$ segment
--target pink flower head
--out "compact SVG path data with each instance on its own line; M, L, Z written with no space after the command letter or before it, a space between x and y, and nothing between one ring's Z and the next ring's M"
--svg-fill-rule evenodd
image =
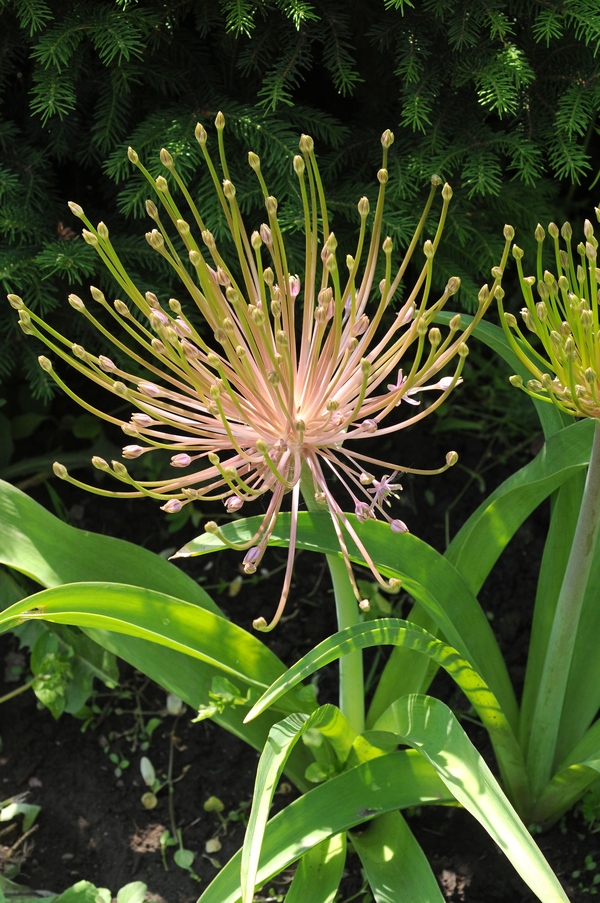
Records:
M171 195L171 186L184 186L169 153L160 156L174 178L153 180L132 150L129 158L149 180L158 200L146 206L157 227L147 234L148 243L178 273L187 303L172 298L162 303L154 293L140 293L111 243L105 226L95 229L78 207L86 229L83 237L96 248L136 312L135 316L121 299L110 304L99 289L91 288L92 297L123 329L124 339L114 338L122 360L128 351L134 360L129 373L124 362L116 370L47 326L15 296L10 297L25 332L37 336L56 354L134 410L125 420L103 414L140 444L126 447L125 456L166 449L177 472L161 480L135 479L120 461L101 469L129 486L114 496L148 496L160 501L165 512L177 512L192 500L223 501L229 513L264 495L268 500L261 525L246 542L232 543L212 521L209 527L228 545L245 551L244 569L251 574L262 558L287 494L291 499L290 547L280 603L270 625L259 618L259 629L271 629L281 616L290 587L301 495L329 512L358 604L362 602L345 543L349 535L382 587L393 588L376 569L362 538L361 523L382 516L396 533L406 527L386 511L402 487L395 480L398 472L427 473L373 458L366 442L401 430L435 410L460 377L466 351L465 340L483 314L499 282L481 292L479 309L466 329L451 324L445 339L434 321L443 305L459 288L459 279L451 278L441 296L430 299L433 261L451 196L449 185L442 189L442 208L434 239L421 243L424 253L414 286L405 291L397 317L385 315L397 301L401 277L423 236L424 216L404 260L398 262L391 238L382 235L388 152L394 136L384 133L377 204L372 218L366 196L359 201L360 234L355 256L345 258L346 270L339 263L312 139L303 135L293 166L304 202L305 261L301 277L290 273L275 198L264 194L268 222L247 232L229 175L218 173L209 155L206 130L199 124L196 134L239 257L227 265L188 192ZM431 405L403 421L386 423L386 417L403 400L416 407L415 394L429 389L439 392ZM329 487L329 475L348 493L355 516L346 514ZM79 298L70 295L71 306L95 325L100 325ZM441 181L434 176L427 206L428 212ZM431 383L439 372L453 363L454 374ZM63 386L46 356L41 365ZM182 241L187 251L185 264L176 254ZM264 188L258 156L250 156ZM186 201L190 209L189 223L181 217ZM441 472L456 459L452 456L432 474ZM61 477L83 486L61 468ZM88 485L89 490L109 494L107 490ZM164 218L157 217L157 204L164 208ZM149 379L137 375L145 365ZM170 240L169 221L178 241Z

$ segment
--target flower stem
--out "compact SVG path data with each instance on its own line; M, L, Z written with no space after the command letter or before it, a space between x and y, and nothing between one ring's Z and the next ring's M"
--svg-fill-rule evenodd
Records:
M531 776L534 799L540 795L551 778L563 706L584 597L592 564L600 522L600 422L596 422L589 466L580 510L572 546L557 603L536 702L527 757L527 766Z
M363 661L361 650L357 650L341 657L339 661L339 707L355 731L360 734L364 731L365 723ZM360 623L360 612L342 557L335 555L327 555L326 559L332 579L336 608L338 630ZM312 477L302 478L302 494L309 512L317 512L321 510L315 501L312 486Z

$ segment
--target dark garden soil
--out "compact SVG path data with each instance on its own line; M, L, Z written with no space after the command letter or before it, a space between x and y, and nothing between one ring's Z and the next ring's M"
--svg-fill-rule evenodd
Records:
M122 664L123 683L112 695L98 687L98 714L87 728L69 715L55 721L47 709L39 709L30 691L0 706L0 798L28 791L28 801L42 806L34 830L8 858L24 858L18 880L32 888L60 891L83 878L116 891L130 881L144 881L148 887L147 900L156 903L193 903L218 870L241 845L258 753L210 722L192 724L190 709L177 717L167 713L165 692ZM535 899L482 828L461 809L431 808L410 815L410 824L423 847L448 901L471 903L524 903ZM480 501L484 478L486 494L537 450L531 441L506 464L500 460L510 446L475 439L458 442L462 462L443 477L406 479L399 513L415 534L443 550L446 512L450 509L452 535ZM482 604L492 620L517 688L523 678L536 575L543 546L547 514L542 510L523 525L482 592ZM335 629L330 592L323 561L304 552L300 554L286 620L269 638L274 650L289 665ZM165 516L148 501L130 505L89 496L59 484L58 489L74 524L143 543L158 552L179 546L198 532L188 523L177 535L168 534ZM600 834L591 834L581 814L573 813L537 840L574 903L587 902L600 857ZM182 566L209 587L229 617L248 628L253 617L271 612L282 572L253 582L246 577L237 596L229 597L227 588L239 572L239 555L229 555L186 562ZM173 863L173 847L166 849L167 871L161 856L159 838L173 820L182 829L184 846L195 853L193 867L199 882ZM168 773L170 759L174 792L159 791L155 808L146 810L140 800L146 789L139 769L142 755L149 757L158 776ZM435 467L446 442L421 444L407 432L400 443L402 464ZM371 901L370 895L361 893L362 881L358 856L350 854L340 900ZM9 678L19 655L15 637L5 636L0 646L0 655ZM447 681L438 676L432 689L459 711L468 707ZM289 874L257 894L256 900L282 900ZM330 700L336 671L330 670L319 685L319 700ZM143 728L153 716L160 720L147 749L141 748ZM224 804L223 816L204 811L203 804L214 795ZM295 790L283 783L275 800L278 808L292 800ZM0 838L0 857L20 837L20 828ZM484 735L464 720L476 743L491 762ZM265 566L275 570L284 559L281 552L273 551ZM16 688L10 679L0 686L0 696ZM206 853L206 844L216 838L222 849ZM49 505L45 488L37 487L36 498ZM431 462L423 460L423 448L429 448Z

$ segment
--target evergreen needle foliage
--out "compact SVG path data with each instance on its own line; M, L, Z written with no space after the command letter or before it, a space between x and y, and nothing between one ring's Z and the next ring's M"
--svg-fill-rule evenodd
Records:
M169 290L169 272L146 272L149 256L143 241L146 189L126 158L129 143L149 162L162 145L171 152L218 239L224 226L192 135L197 120L211 128L216 111L222 108L239 149L238 200L251 228L262 221L261 197L246 172L242 150L250 145L260 154L282 208L282 226L301 250L300 204L290 165L301 130L314 136L331 193L335 230L343 248L346 225L354 214L354 198L367 193L378 164L371 151L384 127L394 128L397 138L390 160L392 185L384 229L398 244L407 244L434 171L454 186L455 202L438 262L441 284L453 273L462 277L462 300L467 306L500 251L503 223L509 221L528 236L539 219L577 216L577 203L593 181L600 91L600 9L596 0L391 0L19 0L0 0L0 278L6 291L22 294L33 308L44 312L64 301L69 285L91 281L113 293L65 204L72 199L109 224L117 246L137 272L140 283L160 295ZM50 393L14 325L8 307L0 312L0 379L21 366L37 394Z

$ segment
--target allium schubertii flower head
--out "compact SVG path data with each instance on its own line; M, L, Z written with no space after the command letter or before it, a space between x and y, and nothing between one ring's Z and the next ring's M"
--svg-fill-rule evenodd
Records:
M222 113L215 119L221 175L209 154L206 130L199 123L195 132L237 252L233 261L223 259L167 149L159 155L168 175L153 179L131 148L128 157L149 181L159 202L147 201L147 212L157 225L146 236L150 246L170 263L182 282L186 303L139 292L115 251L103 222L94 228L78 205L69 206L85 225L82 237L97 251L137 314L121 298L110 304L99 289L91 287L91 298L113 318L121 331L107 329L79 297L71 294L69 303L120 350L119 362L128 355L136 364L131 373L104 355L95 355L48 326L16 296L10 296L24 332L39 337L58 357L132 406L129 420L104 414L78 398L43 356L39 362L58 384L88 410L119 426L131 441L122 450L126 460L160 449L170 450L173 477L151 481L136 480L123 462L93 458L93 464L128 487L121 493L82 484L56 463L55 474L100 495L155 498L169 514L194 501L222 500L228 513L239 512L246 503L266 494L266 510L256 534L243 544L227 541L214 521L204 527L245 553L245 573L253 573L261 561L286 494L291 496L290 548L281 599L270 625L259 617L254 626L267 631L279 620L290 588L300 496L329 510L358 603L363 605L350 564L345 537L350 535L382 587L396 590L399 583L386 581L377 571L354 523L345 515L327 480L334 477L347 493L358 523L382 517L398 535L408 528L389 513L390 500L400 489L398 473L424 471L374 459L360 451L366 440L403 430L440 406L459 381L467 350L465 340L499 285L500 267L491 290L481 289L477 314L465 330L457 314L443 335L433 320L461 283L452 277L440 298L430 301L433 262L452 194L448 184L442 188L442 209L432 238L422 242L425 223L441 179L433 177L430 195L410 245L400 265L395 264L392 238L381 238L391 131L382 134L383 157L375 212L365 196L358 203L360 230L355 254L339 261L311 137L303 135L293 164L304 221L305 253L303 273L291 273L274 197L269 194L256 153L247 155L263 194L267 221L249 235L241 217L224 150ZM415 286L398 301L400 283L417 248L424 258ZM404 402L411 416L385 425L385 418ZM451 451L442 467L430 473L440 473L457 460ZM421 405L420 394L434 392L430 406ZM210 330L196 326L198 311ZM452 362L449 374L438 376Z
M536 276L525 276L522 262L523 252L517 245L513 245L513 255L516 260L520 283L526 306L520 312L526 330L524 334L513 314L505 312L500 297L499 308L503 328L512 348L534 378L525 382L519 374L511 377L511 383L538 400L553 403L564 412L573 416L600 419L600 343L599 308L600 269L596 266L598 244L591 221L586 220L584 226L585 241L579 242L574 255L572 245L572 227L566 222L560 231L555 223L549 223L548 233L552 239L556 273L543 269L543 247L546 236L545 230L538 224L535 234L538 245ZM527 331L532 333L539 339L533 346L526 336ZM596 208L596 215L600 221L600 208Z

